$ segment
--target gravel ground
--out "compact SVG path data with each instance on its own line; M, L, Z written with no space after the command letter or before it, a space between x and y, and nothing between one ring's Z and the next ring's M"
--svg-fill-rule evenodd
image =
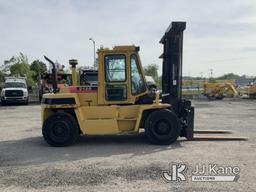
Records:
M115 191L194 191L247 191L256 191L255 176L256 142L256 101L248 100L225 100L223 101L193 101L196 108L196 114L195 125L196 129L220 129L233 130L236 136L244 136L249 137L249 141L186 141L182 139L170 146L156 146L148 144L142 133L136 136L81 137L75 145L63 148L57 148L49 147L44 141L41 134L40 105L18 106L10 106L0 107L0 191ZM240 179L236 182L192 182L190 178L183 182L165 182L161 175L163 170L169 170L169 164L174 162L179 163L188 163L188 179L195 164L207 164L212 163L225 166L240 166Z

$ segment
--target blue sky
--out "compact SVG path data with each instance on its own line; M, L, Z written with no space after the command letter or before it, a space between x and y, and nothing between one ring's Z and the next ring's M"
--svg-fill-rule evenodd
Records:
M201 72L205 77L209 77L209 69L213 69L213 75L218 76L230 72L239 74L256 75L256 1L250 0L217 0L213 1L197 0L163 0L159 1L149 0L132 0L128 1L114 0L98 0L92 1L78 0L0 0L0 64L12 56L22 52L27 55L30 61L37 59L43 60L43 54L68 66L68 59L75 58L79 60L80 65L93 65L93 50L92 43L88 38L93 37L96 42L96 46L112 47L116 45L133 44L141 46L140 52L143 65L154 63L158 64L161 72L161 61L158 57L162 51L162 47L159 41L171 21L181 20L188 22L184 37L184 75L200 76Z

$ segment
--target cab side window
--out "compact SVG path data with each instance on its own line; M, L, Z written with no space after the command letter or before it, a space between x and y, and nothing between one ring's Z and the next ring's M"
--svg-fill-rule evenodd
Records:
M142 77L141 69L140 69L137 57L134 53L132 56L131 54L131 86L132 84L131 89L132 95L137 95L146 91L146 87L143 76Z

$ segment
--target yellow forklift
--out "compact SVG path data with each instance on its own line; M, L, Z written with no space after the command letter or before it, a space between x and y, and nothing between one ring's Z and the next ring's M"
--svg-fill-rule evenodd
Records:
M58 89L56 81L53 84L53 93L43 95L42 104L42 133L45 140L49 145L58 147L67 146L73 144L80 135L108 135L131 134L138 134L140 129L144 129L145 134L150 142L154 144L167 145L176 141L178 137L185 137L189 140L194 139L194 108L189 100L182 99L181 89L182 81L182 61L183 39L183 32L186 27L186 22L172 22L159 42L163 44L163 54L159 57L163 59L162 88L162 100L160 101L158 92L154 100L150 95L146 85L146 81L139 55L139 47L133 46L117 46L112 49L99 48L98 53L98 83L95 85L91 84L87 85L77 85L76 65L78 64L77 60L70 60L69 62L72 67L72 86ZM53 74L57 72L56 71L53 64ZM45 57L52 64L51 60Z
M74 143L80 134L91 135L113 135L131 133L139 133L140 128L145 129L145 133L151 143L158 144L169 144L175 142L180 135L189 139L193 139L194 114L194 110L189 100L183 100L181 97L183 32L186 26L186 22L172 22L160 42L164 45L164 51L161 57L163 59L162 94L162 101L159 100L159 94L155 101L149 95L139 55L139 47L133 46L117 46L112 49L106 49L102 48L98 50L99 69L98 70L98 86L77 86L76 70L77 60L69 60L72 67L72 74L73 86L60 89L55 85L53 94L47 94L43 95L42 106L42 119L43 123L42 132L47 143L53 146L66 146ZM53 63L50 59L46 58L51 63Z

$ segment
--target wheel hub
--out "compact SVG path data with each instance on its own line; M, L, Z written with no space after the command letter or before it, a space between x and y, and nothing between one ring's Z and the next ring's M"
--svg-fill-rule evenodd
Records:
M53 126L52 131L54 136L57 137L65 137L67 133L66 131L66 127L67 125L63 122L56 122Z
M159 135L165 135L169 133L171 129L170 124L169 126L168 122L164 121L159 121L156 126L156 133Z

